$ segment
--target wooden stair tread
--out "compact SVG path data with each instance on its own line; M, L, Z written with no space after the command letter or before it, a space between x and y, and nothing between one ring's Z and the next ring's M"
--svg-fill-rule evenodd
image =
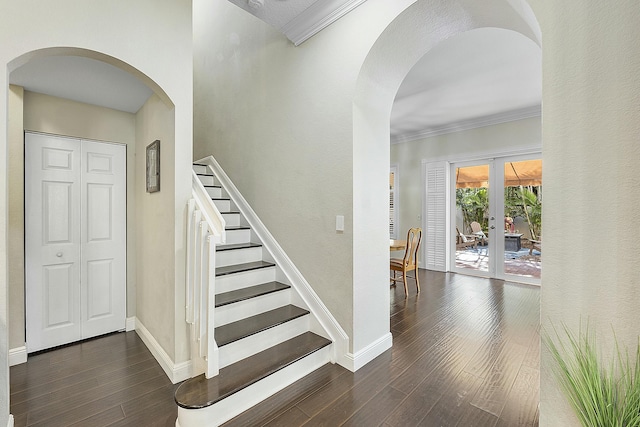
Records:
M211 173L196 173L197 176L215 176Z
M199 409L212 405L225 398L284 368L330 344L330 341L311 332L307 332L277 345L255 355L247 358L221 369L219 375L208 380L202 375L187 380L178 387L174 396L176 403L181 407L188 409Z
M309 314L309 311L293 305L287 305L282 307L252 316L241 320L217 327L214 332L215 340L219 347L223 346L287 322Z
M203 187L208 188L222 188L221 185L203 185Z
M230 244L220 245L216 246L216 251L224 251L240 249L245 249L258 247L262 247L262 244L258 243L247 242L249 243Z
M194 166L205 166L205 167L209 165L197 163L193 163Z
M257 262L244 263L221 267L217 267L215 274L217 276L221 276L240 272L272 267L276 265L273 263L262 261L255 261Z
M274 281L231 291L219 294L215 296L215 307L218 307L242 301L256 297L291 288L290 286L279 282Z
M248 226L227 226L226 225L225 230L243 230L250 229L250 227Z

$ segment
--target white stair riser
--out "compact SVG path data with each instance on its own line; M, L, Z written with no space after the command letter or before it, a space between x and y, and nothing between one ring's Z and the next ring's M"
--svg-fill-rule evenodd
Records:
M226 226L239 226L240 224L240 214L238 213L222 213L222 216L225 221Z
M332 345L329 345L307 356L285 368L218 402L213 405L199 409L186 409L178 406L178 418L176 422L176 427L216 427L229 420L314 371L330 361Z
M193 165L193 169L196 174L203 174L212 173L208 170L207 166L201 165Z
M251 262L262 260L262 247L254 247L252 248L239 249L220 251L216 251L216 267L220 267Z
M226 230L226 244L230 244L249 243L251 238L251 233L249 229L243 229L239 230Z
M205 187L206 190L210 197L215 198L221 198L223 197L222 192L222 188L218 187Z
M218 210L218 211L223 212L232 210L231 209L231 204L230 200L213 200L214 204Z
M232 274L221 276L217 276L215 280L215 293L221 293L252 286L257 284L275 281L275 267L269 267Z
M287 289L275 292L235 303L222 306L216 308L215 313L214 324L216 327L230 323L271 310L281 307L290 303L290 289Z
M214 176L206 175L198 175L199 180L200 180L203 185L214 185L215 181Z
M238 341L219 347L219 358L220 368L224 367L263 351L266 349L293 338L308 331L309 327L309 314L271 328Z

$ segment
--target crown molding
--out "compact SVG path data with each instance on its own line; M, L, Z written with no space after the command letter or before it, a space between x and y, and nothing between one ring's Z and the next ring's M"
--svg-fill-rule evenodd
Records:
M289 40L297 46L342 17L366 1L367 0L318 0L309 7L303 12L287 23L281 30Z
M391 143L396 144L418 140L450 133L458 132L483 127L514 121L541 116L541 105L533 106L491 115L438 126L431 127L421 131L409 134L399 135L391 138Z

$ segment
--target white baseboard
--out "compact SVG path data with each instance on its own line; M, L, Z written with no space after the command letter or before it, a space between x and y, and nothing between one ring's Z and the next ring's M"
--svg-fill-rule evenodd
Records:
M354 372L361 368L387 350L392 347L392 334L389 332L363 349L359 351L355 354L351 353L346 354L338 363L342 366L351 371Z
M136 322L136 317L134 316L135 317L130 317L126 318L125 330L126 332L133 331L135 330Z
M14 427L14 419L13 415L9 414L8 423L7 422L7 427Z
M9 349L8 355L9 361L9 366L14 366L20 364L27 363L27 351L26 346L22 346L17 348Z
M135 330L145 344L163 369L173 384L183 381L191 377L191 361L182 362L177 364L176 365L170 357L139 319L135 318Z

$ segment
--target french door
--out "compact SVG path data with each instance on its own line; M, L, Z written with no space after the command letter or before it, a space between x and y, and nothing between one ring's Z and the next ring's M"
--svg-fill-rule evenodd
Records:
M25 258L27 351L32 352L118 330L125 328L126 312L126 197L125 146L41 134L25 133Z
M541 271L541 244L542 162L539 155L507 157L452 163L450 167L450 234L450 267L453 272L531 283L539 283Z

